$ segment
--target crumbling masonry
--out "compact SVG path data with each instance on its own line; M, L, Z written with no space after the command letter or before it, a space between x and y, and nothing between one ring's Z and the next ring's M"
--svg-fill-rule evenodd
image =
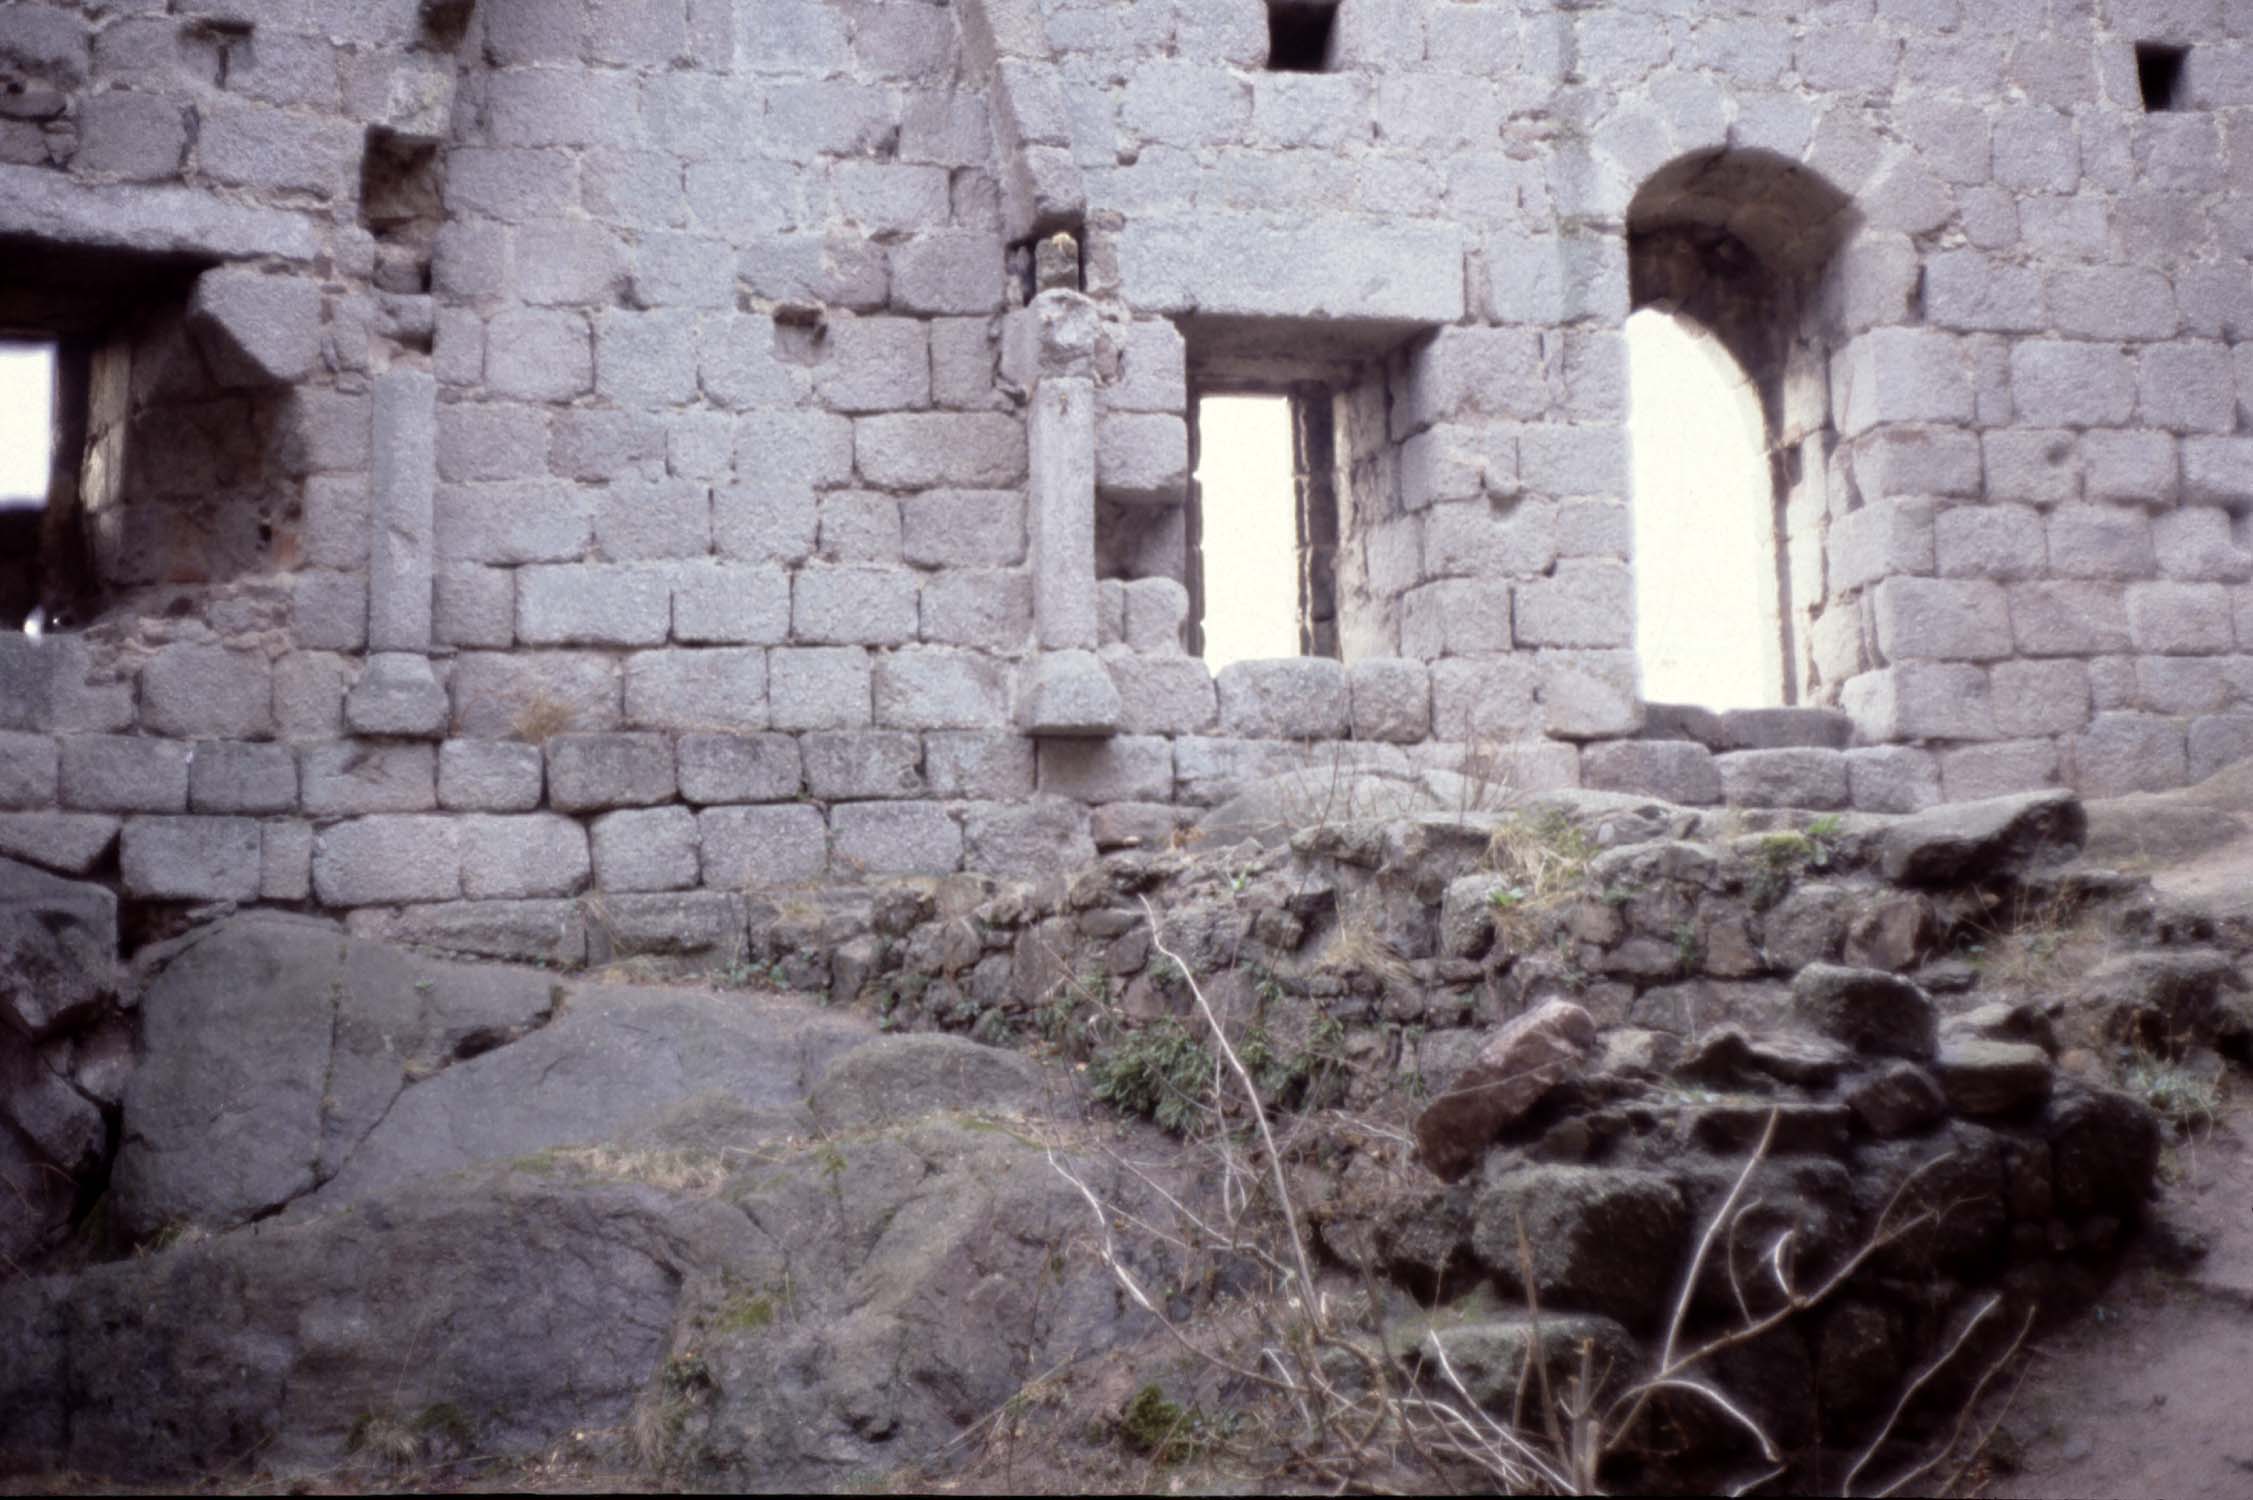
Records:
M58 344L57 468L35 570L54 631L0 637L0 853L73 874L111 870L132 900L314 903L371 928L572 957L575 900L599 890L607 922L662 932L739 923L745 888L948 871L1051 869L1175 827L1243 782L1314 764L1457 769L1521 789L1590 785L1702 803L1892 810L2059 783L2095 795L2178 785L2253 751L2253 347L2253 6L2223 0L695 0L20 0L0 6L0 330ZM1767 409L1781 565L1778 587L1791 708L1717 717L1644 704L1632 644L1623 320L1653 303L1682 309L1737 355ZM1250 386L1296 394L1335 534L1311 535L1309 657L1209 670L1186 650L1200 597L1187 413L1196 391Z

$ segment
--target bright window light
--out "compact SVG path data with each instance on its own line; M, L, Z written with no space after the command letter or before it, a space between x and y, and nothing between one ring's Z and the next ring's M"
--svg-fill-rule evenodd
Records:
M1299 550L1290 405L1287 398L1268 396L1213 396L1198 402L1199 468L1204 594L1204 658L1214 671L1236 661L1294 657L1300 654L1298 569Z
M1773 490L1761 400L1740 366L1710 332L1674 314L1653 309L1637 312L1627 322L1631 412L1633 553L1639 655L1645 699L1723 709L1782 705L1785 687Z
M45 344L0 343L0 507L41 506L46 501L52 458L53 347Z

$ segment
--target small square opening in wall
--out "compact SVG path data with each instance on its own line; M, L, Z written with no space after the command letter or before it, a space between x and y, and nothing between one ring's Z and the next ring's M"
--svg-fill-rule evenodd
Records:
M2136 44L2135 52L2141 97L2147 112L2175 111L2185 107L2183 81L2189 48L2182 46L2146 42Z
M1322 72L1330 65L1333 31L1339 0L1267 0L1270 47L1268 69L1276 71Z
M55 347L49 343L0 341L0 631L39 633L45 620L41 606L44 590L43 551L54 460Z

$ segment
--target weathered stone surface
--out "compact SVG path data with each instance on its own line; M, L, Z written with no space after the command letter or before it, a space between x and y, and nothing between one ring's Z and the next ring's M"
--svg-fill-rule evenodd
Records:
M120 847L120 866L126 893L139 898L165 900L250 900L260 895L262 868L260 825L253 819L237 817L143 817L128 818L123 829Z
M1311 256L1302 238L1285 227L1240 214L1220 213L1183 218L1135 218L1119 245L1119 262L1125 290L1134 307L1165 314L1197 311L1216 316L1307 316L1310 310L1332 319L1385 323L1450 324L1463 314L1460 237L1453 225L1365 223L1348 232L1325 235L1319 253Z
M714 889L731 890L798 883L818 878L826 870L829 854L828 826L819 807L801 804L785 804L768 807L713 807L699 813L699 825L703 884Z
M273 728L271 674L267 660L261 655L218 647L182 643L165 647L143 668L141 684L143 724L154 732L179 738L254 738L270 733Z
M1039 1318L1008 1290L1044 1273L1080 1198L1039 1149L946 1116L1030 1104L1036 1084L1019 1058L932 1038L870 1040L866 1025L785 1001L588 988L560 1018L397 1089L400 1059L383 1054L352 1101L391 1108L309 1204L360 1211L285 1215L259 1230L103 1268L76 1286L66 1308L41 1281L16 1281L0 1292L0 1322L18 1355L0 1374L10 1451L53 1467L109 1459L147 1477L205 1469L253 1430L282 1467L335 1467L366 1425L372 1389L401 1422L441 1409L481 1451L539 1451L592 1426L616 1427L691 1349L710 1374L710 1430L732 1481L814 1485L836 1461L880 1465L894 1440L937 1445L1017 1387L1020 1348L1049 1363L1073 1360L1145 1331L1121 1313L1106 1268L1067 1268ZM398 1328L468 1326L519 1304L543 1314L464 1355L399 1364ZM448 1044L452 982L442 971L417 1006L410 969L395 975L413 1045ZM877 1107L825 1151L796 1146L814 1127L802 1079L821 1097ZM883 1435L811 1442L822 1413L872 1402ZM198 1387L170 1376L175 1358L239 1372L219 1387ZM1142 1201L1114 1169L1073 1164L1109 1201ZM817 1375L783 1391L769 1377L777 1355ZM962 1340L964 1298L977 1308L978 1337ZM906 1362L931 1376L902 1386L890 1376ZM338 1059L374 1063L346 1038ZM850 1079L831 1069L858 1047Z
M365 908L347 914L346 927L353 937L401 943L457 956L568 966L584 963L589 955L586 924L580 903L571 899L441 901L395 909Z
M2144 1102L2118 1091L2059 1083L2043 1113L2041 1128L2051 1150L2053 1183L2057 1208L2068 1216L2113 1215L2130 1222L2138 1218L2155 1181L2161 1137L2158 1118Z
M1829 809L1847 806L1850 790L1847 763L1843 751L1809 748L1735 751L1714 758L1728 803L1739 806Z
M100 886L68 881L8 860L0 860L0 1020L35 1041L90 1017L116 989L118 952L117 903L114 895Z
M345 698L346 723L358 734L436 737L443 732L449 718L449 702L427 658L416 653L387 652L371 655L360 678Z
M2048 1097L2051 1086L2050 1059L2041 1047L2029 1044L1967 1037L1948 1037L1941 1041L1934 1066L1949 1106L1957 1113L1970 1116L2004 1115L2037 1106Z
M544 758L540 746L503 741L449 740L440 745L438 765L438 804L450 810L490 812L524 812L539 806L544 782Z
M0 856L24 861L67 875L82 875L91 870L114 843L120 826L118 818L99 814L25 812L0 814Z
M1506 1294L1524 1292L1519 1256L1520 1229L1532 1251L1532 1278L1544 1309L1591 1311L1613 1317L1633 1328L1648 1326L1673 1289L1653 1268L1679 1266L1690 1228L1688 1210L1675 1186L1656 1172L1571 1166L1537 1166L1504 1173L1482 1187L1476 1197L1472 1246L1480 1261L1495 1269Z
M1416 1118L1415 1130L1419 1153L1426 1166L1444 1180L1455 1181L1475 1167L1498 1132L1527 1111L1560 1082L1574 1076L1596 1050L1596 1024L1587 1011L1569 1001L1553 1000L1503 1026L1482 1049L1477 1060Z
M1339 662L1322 658L1304 657L1232 663L1216 674L1222 733L1250 738L1295 739L1343 738L1350 722L1350 699L1345 670Z
M861 802L840 804L831 810L832 859L840 868L866 876L944 874L960 867L963 847L962 829L941 805L924 802Z
M1432 712L1429 669L1420 661L1371 658L1349 664L1347 671L1353 737L1358 740L1414 743L1430 734Z
M63 739L60 755L60 788L64 807L107 812L179 812L187 809L191 746L176 741L108 735L82 735Z
M379 815L356 819L320 831L313 853L313 890L323 906L344 907L411 901L448 901L460 896L460 824L454 819L434 815Z
M1937 1020L1931 1000L1913 983L1888 973L1818 963L1802 968L1792 981L1792 1015L1797 1022L1820 1034L1843 1042L1860 1052L1916 1060L1931 1059L1937 1046Z
M697 816L690 808L673 806L612 812L595 819L591 827L593 866L597 885L606 892L662 891L684 889L698 884L700 864Z
M1068 874L1095 858L1087 808L1073 800L1052 796L1013 803L974 805L964 815L964 868L1026 880L1045 874Z
M734 803L782 801L795 797L805 786L799 740L786 735L685 734L675 744L681 796L692 803Z
M2238 1046L2253 1029L2253 1008L2247 1001L2248 980L2228 953L2211 947L2120 953L2104 959L2077 984L2075 1005L2100 1015L2105 1033L2114 1040L2169 1054L2187 1046Z
M1956 883L2019 874L2042 863L2076 853L2086 834L2086 818L2078 801L2068 792L2044 791L1934 809L1911 816L1889 827L1881 837L1881 859L1887 879L1908 884Z
M300 754L302 810L324 816L426 811L436 806L436 756L431 745L343 741L306 747Z
M821 1071L807 1095L807 1107L815 1123L824 1131L855 1131L897 1125L940 1111L971 1106L983 1114L1029 1118L1045 1115L1053 1106L1052 1081L1025 1056L941 1034L894 1037L882 1047L859 1046L842 1052Z
M1852 1082L1842 1096L1866 1129L1882 1139L1916 1133L1945 1114L1946 1100L1930 1072L1912 1063L1895 1060Z
M1690 741L1644 740L1592 744L1583 751L1581 765L1583 783L1589 788L1647 794L1685 805L1715 804L1723 799L1723 783L1713 755L1705 746Z
M298 806L298 765L289 748L283 745L204 740L193 747L189 778L190 806L198 813L268 813L292 811Z
M1020 688L1018 722L1027 734L1070 737L1104 736L1116 733L1122 725L1123 708L1120 692L1098 657L1087 650L1044 651L1032 664L1028 681Z
M559 734L546 744L548 792L553 806L568 811L649 805L669 800L677 792L673 742L662 734Z
M587 831L575 820L552 813L535 813L518 816L482 815L462 819L462 894L472 900L507 899L561 895L575 892L587 882L590 868Z
M291 384L314 372L320 357L322 295L319 283L307 278L264 274L252 269L228 267L207 272L198 278L189 300L188 317L216 377L225 385L237 387L271 387Z

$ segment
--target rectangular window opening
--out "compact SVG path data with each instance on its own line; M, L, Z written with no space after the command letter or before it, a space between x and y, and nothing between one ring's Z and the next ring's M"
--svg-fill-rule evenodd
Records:
M2146 42L2136 44L2135 53L2142 100L2147 112L2175 111L2186 107L2183 96L2183 77L2189 49L2184 46Z
M1332 470L1331 406L1325 394L1236 392L1201 396L1196 403L1196 463L1188 537L1192 603L1190 646L1215 670L1236 661L1338 654L1335 561L1338 525Z
M56 464L56 347L51 343L0 339L0 631L39 634L46 625L48 508Z
M1267 7L1270 47L1268 69L1274 71L1322 72L1329 68L1333 29L1339 0L1268 0Z

